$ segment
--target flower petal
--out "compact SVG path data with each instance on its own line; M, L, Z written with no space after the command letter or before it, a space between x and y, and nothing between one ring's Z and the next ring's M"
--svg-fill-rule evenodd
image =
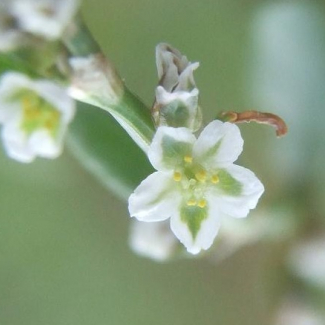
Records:
M189 129L185 128L175 128L162 126L158 128L156 133L149 148L148 152L148 156L151 163L155 169L160 170L174 170L178 165L182 165L184 161L184 156L192 154L192 146L196 139Z
M193 63L188 63L188 66L182 72L179 76L179 82L177 86L174 90L175 92L182 91L190 91L196 88L196 87L193 74L194 70L195 70L199 67L199 63L197 62Z
M145 221L149 222L156 221L162 221L172 216L175 212L180 204L181 196L176 190L175 183L173 179L173 172L155 172L147 177L135 190L133 194L129 198L129 211L131 216L136 218L141 221Z
M196 131L200 127L202 119L200 107L198 105L198 95L199 93L197 88L195 88L191 91L186 91L168 92L161 86L156 87L156 104L159 108L159 119L157 122L158 125L166 125L174 127L186 127L193 131Z
M66 89L50 81L44 80L33 81L32 89L38 93L40 97L42 97L56 108L61 114L61 119L62 123L66 124L70 122L73 118L75 113L75 103L73 99L69 96Z
M34 160L35 154L33 150L27 145L27 141L26 137L24 133L20 128L17 120L13 120L4 125L2 131L2 136L3 142L6 152L8 156L14 159L24 163L28 163Z
M62 146L61 142L54 140L47 130L42 129L33 133L28 140L28 144L32 151L37 155L41 157L54 159L55 158L56 158L61 154L62 150Z
M243 140L241 136L239 128L235 125L227 122L226 123L216 120L206 126L195 143L193 149L193 155L200 160L201 164L209 168L218 166L225 164L233 163L238 157L242 151L243 147Z
M216 184L216 186L210 187L206 194L207 199L213 210L218 210L226 215L238 218L246 217L250 210L255 208L260 197L264 191L264 186L255 175L253 172L243 167L232 164L227 169L228 172L234 180L241 184L240 191L237 191L237 184L236 187L236 191L232 191L225 188L222 185Z
M170 229L169 220L159 222L142 222L136 221L132 222L130 231L129 244L133 250L140 255L150 258L157 261L164 261L171 257L179 244L176 238Z
M156 48L156 62L160 83L167 91L171 92L178 83L179 78L179 74L187 67L189 63L186 57L181 54L178 50L165 43L159 43Z
M219 211L212 209L209 205L205 208L193 207L182 207L185 208L194 209L184 216L185 211L183 209L179 212L171 217L171 228L175 235L184 245L189 253L198 254L202 249L206 250L211 246L218 232L220 222L219 219Z
M11 11L18 23L20 28L31 33L44 37L50 40L54 40L60 37L64 29L72 19L78 8L79 1L73 0L65 1L67 0L43 0L39 1L31 0L14 0L11 5Z

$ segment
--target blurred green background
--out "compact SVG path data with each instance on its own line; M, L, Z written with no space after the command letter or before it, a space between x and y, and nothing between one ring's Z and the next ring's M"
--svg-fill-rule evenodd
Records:
M11 325L155 324L192 325L198 324L265 325L273 324L273 317L282 298L293 286L290 276L283 268L287 245L293 238L283 233L282 239L273 243L260 243L241 250L221 263L214 262L212 258L182 260L161 264L134 255L128 246L129 217L125 202L120 201L81 167L66 147L64 155L55 161L38 160L30 165L22 165L7 158L2 150L0 154L0 201L1 211L0 236L0 324ZM324 229L324 211L325 152L323 120L325 116L325 5L320 1L192 0L83 0L83 12L90 29L129 87L149 105L153 102L155 88L157 81L154 52L157 43L164 41L176 47L192 61L199 61L201 65L195 75L206 123L223 110L245 110L253 108L278 114L285 119L289 127L289 135L281 140L275 138L274 130L265 126L243 125L241 129L245 140L245 150L239 162L254 171L265 185L266 191L255 213L267 211L269 218L295 218L301 236ZM125 157L126 162L133 157Z

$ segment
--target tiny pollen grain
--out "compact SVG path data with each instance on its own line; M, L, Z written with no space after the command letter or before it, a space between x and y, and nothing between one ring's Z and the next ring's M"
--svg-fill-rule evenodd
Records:
M173 177L174 181L178 182L181 181L182 177L182 174L181 173L176 171L176 173L175 171Z
M199 172L195 174L196 179L201 182L204 182L206 179L206 172L203 170L199 171Z
M219 182L219 178L218 175L212 175L211 180L212 183L217 184Z
M201 208L202 208L206 207L206 203L207 203L205 199L201 199L201 201L200 199L197 205Z
M192 163L193 157L188 155L187 155L185 156L184 157L184 161L187 163Z
M191 199L187 201L187 205L190 206L195 206L197 203L195 199Z

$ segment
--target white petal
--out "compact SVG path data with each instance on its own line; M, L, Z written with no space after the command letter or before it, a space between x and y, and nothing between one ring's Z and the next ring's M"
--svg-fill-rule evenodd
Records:
M156 89L156 100L159 104L164 106L169 104L170 103L175 100L179 100L185 104L187 104L191 107L197 107L198 99L199 92L197 88L194 88L191 92L187 91L167 92L162 86L158 86Z
M196 240L197 245L200 245L201 248L205 250L209 249L213 243L216 236L217 236L220 225L221 218L220 217L220 212L217 210L213 209L213 206L208 205L208 218L204 220L201 224L201 228L197 235Z
M132 249L138 254L143 256L148 257L157 261L163 261L171 257L175 250L177 246L178 242L176 238L170 229L169 221L155 222L145 222L133 221L131 227L130 234L129 243Z
M3 74L0 80L0 123L7 123L12 120L16 120L19 118L18 115L20 116L21 106L20 102L10 100L13 95L22 89L29 89L32 85L31 80L24 75L20 73L14 72L8 72Z
M204 220L201 223L200 229L197 234L195 240L194 240L192 235L186 223L181 220L181 217L179 212L171 217L171 228L175 235L182 243L186 248L189 253L194 254L198 254L202 249L206 250L211 247L216 236L218 232L220 224L219 211L208 206L208 217Z
M28 77L23 74L16 72L7 72L2 75L0 83L0 97L3 98L7 97L13 94L18 90L22 88L30 88L32 84L32 81Z
M178 81L179 75L186 67L189 63L186 57L181 54L178 50L165 43L159 43L156 48L156 62L160 83L167 91L171 92L173 88L177 85Z
M55 158L56 158L61 154L62 148L60 143L54 140L47 130L38 130L32 134L28 140L28 144L32 151L36 154L41 157L54 159Z
M192 146L196 139L189 129L185 128L175 128L162 126L158 128L150 146L148 152L148 156L151 163L155 169L160 170L170 170L174 168L179 164L183 163L184 154L183 149L186 150L186 147L190 147L192 150ZM163 141L167 138L171 139L175 145L176 151L172 152L168 155L164 149ZM192 154L190 152L186 154Z
M12 0L11 10L19 25L19 27L27 31L46 38L52 40L60 37L64 29L70 21L78 8L79 1L73 0L37 0L39 1L31 0Z
M199 66L199 63L197 62L193 63L189 63L188 65L180 75L179 78L179 83L175 89L175 91L189 91L195 88L196 87L195 84L193 73Z
M234 178L242 184L242 190L241 194L237 196L233 195L227 195L221 192L210 187L206 194L207 199L213 210L219 210L223 214L233 217L240 218L246 217L248 214L250 209L254 209L255 208L260 197L264 191L264 187L263 185L253 172L243 167L232 164L227 168L227 172Z
M238 157L242 151L243 147L243 140L241 136L239 128L235 125L227 122L225 123L215 120L207 125L200 135L193 147L193 155L199 159L200 159L202 164L207 167L217 167L223 164L233 163Z
M3 101L3 97L2 99L0 94L0 123L2 123L4 124L15 118L16 115L21 113L20 112L21 108L20 103L14 102L10 102Z
M174 214L180 203L181 198L180 193L176 191L175 182L173 179L173 174L170 172L155 172L147 177L135 190L133 194L129 197L129 210L131 217L136 217L138 220L150 222L155 221L161 221L169 218L173 214Z
M4 146L8 156L14 159L24 163L28 163L34 160L35 156L34 152L27 144L27 140L25 135L16 123L18 122L14 120L4 125L2 131L2 137Z
M307 240L300 242L293 247L290 252L287 261L288 264L292 273L303 279L304 281L313 285L319 288L325 289L325 237L323 233L322 234Z
M31 88L34 90L42 97L58 110L62 113L61 118L62 123L66 124L70 122L74 116L75 112L75 103L73 99L69 96L66 89L52 82L45 80L40 80L33 82Z
M191 233L186 223L184 223L181 219L179 212L178 212L171 217L171 219L170 223L171 229L175 235L186 248L189 253L194 254L198 254L202 248L198 245L197 245L193 242L193 238Z

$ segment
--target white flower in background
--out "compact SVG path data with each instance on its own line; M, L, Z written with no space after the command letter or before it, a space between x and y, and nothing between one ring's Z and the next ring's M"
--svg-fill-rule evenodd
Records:
M176 127L183 126L195 131L201 126L202 117L201 111L198 105L198 98L199 92L196 87L193 75L193 71L198 68L199 63L192 63L187 60L186 56L183 56L179 51L164 43L160 43L156 48L156 59L159 81L159 85L156 90L156 101L153 108L154 117L157 125L166 125Z
M316 287L320 287L325 289L325 234L318 237L303 241L294 246L290 251L288 261L288 265L294 274Z
M168 221L159 222L153 223L146 223L137 221L133 221L131 225L130 233L129 244L132 250L136 253L142 256L158 261L164 261L172 257L176 250L179 243L178 242L173 234L170 230Z
M79 6L79 0L1 0L0 7L0 51L8 51L13 50L23 44L28 42L28 33L50 40L55 40L62 36L65 29L70 22L77 11Z
M62 34L65 28L69 23L79 7L79 0L11 0L11 4L10 13L16 18L20 28L33 34L52 40L59 38Z
M45 80L32 80L22 74L14 72L9 72L4 74L0 81L0 123L3 124L2 129L2 139L8 155L12 158L22 162L30 162L37 156L48 158L55 158L61 153L63 140L68 124L73 118L75 111L75 106L74 102L67 94L65 89L52 82Z
M295 297L289 297L285 299L277 313L274 325L325 325L325 315L321 313L315 308L309 305L308 302L302 301Z
M3 52L14 50L18 44L21 44L25 42L24 38L22 37L22 33L18 30L14 20L9 13L9 1L2 1L0 4L0 51Z
M170 222L171 228L175 235L186 247L189 252L195 254L199 253L201 249L207 249L211 246L218 231L221 217L228 216L239 218L246 217L250 209L255 208L259 198L264 191L264 187L254 174L250 171L233 163L242 151L243 143L238 127L234 124L217 121L212 121L202 132L197 140L188 128L159 127L148 150L148 157L153 166L157 171L145 179L136 189L129 199L129 211L131 216L136 218L140 221L153 222L165 220L171 218Z

